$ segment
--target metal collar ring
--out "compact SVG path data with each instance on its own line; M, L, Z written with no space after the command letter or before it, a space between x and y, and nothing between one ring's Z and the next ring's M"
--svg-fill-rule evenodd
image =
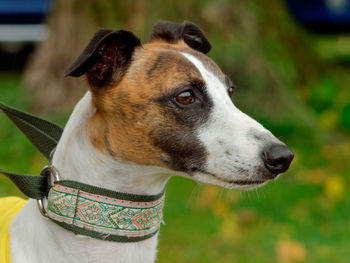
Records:
M44 175L52 177L54 182L60 181L60 178L59 173L55 167L51 165L47 165L49 166L45 166L41 172L41 175ZM44 206L44 199L46 199L46 197L37 200L38 207L41 214L45 217L47 217L47 212L45 207Z

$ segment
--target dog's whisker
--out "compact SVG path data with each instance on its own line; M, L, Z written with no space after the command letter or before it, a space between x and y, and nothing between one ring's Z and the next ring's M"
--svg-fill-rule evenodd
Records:
M221 188L219 192L218 197L221 201L222 200L225 199L222 197L225 197L226 193L226 189L225 188Z
M197 184L192 188L191 192L187 201L187 205L190 206L194 204L192 203L197 203L199 200L201 195L202 187L203 189L202 184Z

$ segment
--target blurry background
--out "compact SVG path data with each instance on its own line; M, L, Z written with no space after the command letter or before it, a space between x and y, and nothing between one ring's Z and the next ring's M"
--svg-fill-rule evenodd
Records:
M213 47L209 55L234 81L238 87L234 97L235 103L244 111L261 122L294 150L296 156L289 171L276 182L272 182L263 188L250 192L228 191L214 186L200 185L187 179L174 178L169 181L165 209L165 224L161 228L158 262L282 262L348 262L350 257L350 195L347 191L350 181L350 34L350 0L283 1L199 0L148 1L74 0L0 0L0 100L5 103L40 115L64 125L74 105L86 90L85 80L63 78L63 71L76 57L98 28L124 29L132 31L145 42L154 23L160 19L182 22L188 20L198 24L206 34ZM4 115L0 115L0 167L9 171L38 174L46 161ZM11 182L0 176L0 195L21 195Z

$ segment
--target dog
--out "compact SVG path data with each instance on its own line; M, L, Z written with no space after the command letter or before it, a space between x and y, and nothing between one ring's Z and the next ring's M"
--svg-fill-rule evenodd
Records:
M235 85L206 54L212 47L198 26L190 22L180 24L162 21L154 26L148 43L142 44L136 36L127 31L100 30L94 36L83 52L66 71L66 75L74 77L86 76L89 90L75 107L56 149L52 162L62 178L76 181L120 192L142 195L155 195L161 193L171 176L183 176L202 183L218 185L230 189L251 189L262 186L287 170L294 156L292 151L261 125L235 107L232 101ZM145 240L137 242L110 242L72 233L48 220L39 213L35 200L30 199L11 222L9 229L12 263L108 262L143 263L155 262L157 249L157 234Z

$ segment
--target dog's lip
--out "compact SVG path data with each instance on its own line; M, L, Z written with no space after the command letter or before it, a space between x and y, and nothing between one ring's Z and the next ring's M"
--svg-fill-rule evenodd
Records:
M242 185L256 185L265 183L268 180L228 180L217 176L213 176L216 177L214 178L222 182L231 184Z
M211 176L215 178L215 179L225 183L240 185L256 185L265 183L269 179L251 180L230 180L223 178L211 173L204 170L198 169L197 170L198 172L206 174Z
M254 181L232 181L232 183L240 185L250 185L257 184L261 184L266 182L266 180L256 180Z

